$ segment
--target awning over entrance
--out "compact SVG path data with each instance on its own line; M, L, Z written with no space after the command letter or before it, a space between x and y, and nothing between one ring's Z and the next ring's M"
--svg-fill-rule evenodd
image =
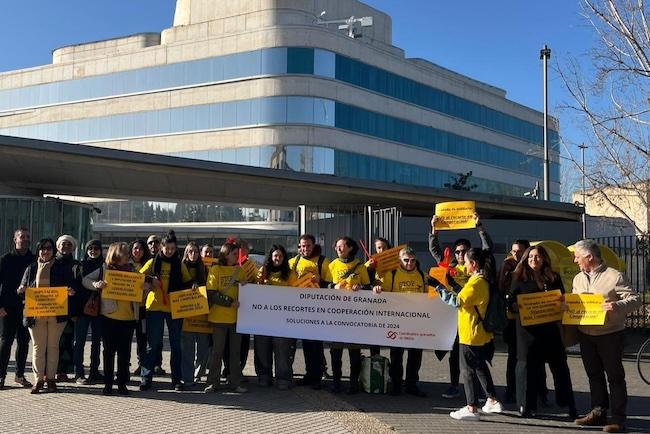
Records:
M369 205L383 207L400 207L405 215L431 215L435 203L456 200L475 200L482 218L562 220L578 221L583 210L571 204L442 189L419 187L274 169L245 166L95 147L4 136L0 136L0 194L55 194L115 198L145 198L155 200L185 200L210 201L250 206L293 207L302 204L325 209L329 206Z

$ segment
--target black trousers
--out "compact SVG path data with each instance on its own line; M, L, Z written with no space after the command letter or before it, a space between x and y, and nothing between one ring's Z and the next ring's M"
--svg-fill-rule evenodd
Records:
M487 356L493 348L493 343L491 342L482 346L472 346L461 344L459 346L461 375L468 405L478 406L478 391L476 387L476 379L480 384L488 398L496 399L496 393L493 381L487 363Z
M29 348L30 335L28 329L22 325L22 313L15 313L9 310L7 315L0 319L1 334L0 335L0 378L6 377L11 350L14 339L17 343L15 354L16 367L15 374L16 377L24 377L25 366Z
M250 334L241 334L240 357L240 364L242 373L247 363L248 354L250 349ZM223 372L223 376L227 377L230 372L230 354L229 335L226 336L224 355L223 353L223 363L224 367Z
M407 387L411 387L415 386L419 380L419 371L421 366L423 350L419 349L410 348L406 350L407 352L407 359L405 383ZM393 385L401 385L403 376L403 356L406 349L402 348L390 348L390 365L389 372Z
M323 367L324 351L323 342L314 340L302 340L302 344L306 373L304 377L305 381L311 384L317 384L322 380L323 374Z
M450 382L452 386L458 386L460 381L460 357L459 342L459 338L458 333L453 345L451 352L449 354L448 362L449 366L450 378Z
M350 361L350 384L358 384L361 369L361 349L348 348L348 353ZM338 347L334 348L330 348L330 354L334 381L339 381L342 377L342 363L343 347Z
M135 329L136 339L136 346L138 365L139 367L143 364L146 354L147 345L146 326L146 321L145 317L146 313L146 309L141 308L139 314L139 319L136 323Z
M131 355L131 350L133 334L136 322L134 321L121 321L102 316L103 324L102 323L103 343L104 347L103 354L104 376L104 383L106 387L112 387L114 375L115 356L117 355L117 381L118 385L125 385L129 380L130 375L129 370L129 363Z
M604 335L593 336L578 332L578 340L580 344L583 363L589 381L592 409L605 414L610 409L612 423L624 423L626 419L627 395L625 373L622 362L624 345L624 330ZM608 384L610 393L608 394Z
M508 320L507 324L503 331L503 339L507 346L508 356L507 356L506 379L506 395L512 397L516 396L516 377L517 355L516 320Z

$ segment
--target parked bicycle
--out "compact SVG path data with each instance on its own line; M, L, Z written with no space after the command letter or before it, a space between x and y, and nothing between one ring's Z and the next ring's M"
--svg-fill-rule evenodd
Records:
M637 355L637 368L640 376L643 381L649 385L650 385L650 337L642 344Z

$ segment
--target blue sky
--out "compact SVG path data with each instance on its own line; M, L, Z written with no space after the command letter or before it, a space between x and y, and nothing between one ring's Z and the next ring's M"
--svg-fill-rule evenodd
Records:
M445 67L506 90L509 99L542 111L542 63L539 59L539 51L546 42L552 50L552 65L570 55L581 56L590 48L594 35L580 15L579 0L548 0L540 1L506 0L491 1L479 0L366 0L368 4L393 16L393 44L404 49L408 57L421 57ZM5 1L0 19L0 72L50 63L52 50L62 46L148 31L159 31L172 25L175 0L115 0L105 1L71 0L59 1L37 0ZM549 96L551 114L556 115L553 109L567 99L558 77L550 71ZM560 116L562 136L570 142L580 142L580 134L567 118Z

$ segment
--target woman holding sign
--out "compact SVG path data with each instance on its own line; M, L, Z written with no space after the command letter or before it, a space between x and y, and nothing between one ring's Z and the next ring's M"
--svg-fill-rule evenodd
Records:
M516 396L521 416L530 417L534 415L539 393L539 378L544 375L545 363L549 364L554 380L557 405L568 407L571 420L575 419L577 415L565 348L561 336L558 322L561 317L561 308L558 302L565 289L560 276L551 269L551 260L546 250L541 245L527 248L513 274L511 290L512 299L516 300L518 296L557 290L557 300L550 300L550 305L541 309L546 313L554 309L553 303L557 303L557 315L553 318L552 311L548 318L541 318L536 321L523 316L521 307L515 302L510 310L521 313L516 316L517 354L516 379ZM522 321L534 323L530 325L522 325Z
M164 325L167 324L171 351L172 388L178 391L183 390L181 367L181 345L182 319L172 319L169 293L182 290L192 286L192 279L186 267L177 254L177 241L174 231L170 230L163 238L160 251L140 269L140 273L147 275L151 281L153 288L148 294L146 299L147 317L147 353L141 369L141 379L140 390L147 390L151 388L154 368L158 362L157 358L162 350Z
M136 322L139 316L140 303L113 299L103 296L101 300L102 330L104 350L103 356L104 372L104 385L103 394L108 396L112 395L115 357L117 354L117 376L118 394L127 395L128 391L126 385L129 379L129 364L131 353L131 343ZM87 289L93 291L100 291L109 285L104 279L107 272L111 270L126 272L134 272L133 266L129 261L129 245L123 243L112 243L108 249L104 266L83 278L83 286Z
M293 364L296 347L296 338L291 338L254 335L255 367L258 378L258 382L261 387L267 387L272 384L273 372L273 364L275 360L275 378L279 390L288 390L293 384ZM287 254L285 248L279 245L273 245L267 255L264 264L259 273L258 282L264 285L287 286L295 286L297 281L297 273L290 269Z
M75 295L78 282L73 274L66 272L66 268L54 260L54 241L50 239L41 239L36 246L37 254L37 262L32 264L25 270L18 294L30 298L30 293L27 289L37 292L39 288L47 287L63 289L65 313L61 315L54 311L46 312L45 306L34 306L35 311L42 310L42 315L31 316L29 300L26 299L25 324L29 329L33 345L32 352L32 365L36 381L31 391L32 395L38 393L42 390L47 377L47 388L49 392L57 392L55 379L59 358L59 342L67 321L67 307L70 302L70 298ZM55 301L60 302L58 295Z
M191 386L196 382L200 381L201 377L205 375L209 352L208 353L210 336L204 333L182 331L181 339L182 355L182 375L183 381L186 386ZM182 262L187 268L192 278L193 285L200 286L205 286L207 278L206 267L202 260L198 244L194 241L190 241L185 248Z
M138 368L134 371L133 376L141 376L141 366L144 361L146 354L147 339L146 338L146 319L145 321L146 309L143 303L139 309L139 317L136 324L136 347L138 364ZM142 267L150 260L150 253L145 240L139 239L133 242L130 249L131 253L130 258L135 272L139 272Z
M222 360L226 344L226 338L228 338L230 365L229 386L231 390L237 393L244 393L249 390L241 385L242 373L240 359L241 335L236 332L237 313L239 292L239 284L246 281L245 274L239 264L240 247L234 240L223 244L218 256L218 262L210 268L206 286L210 311L208 315L208 320L215 325L213 333L213 349L208 378L208 386L203 390L207 393L217 391L220 383Z
M469 278L462 288L451 277L447 279L456 292L449 291L440 283L436 288L439 292L443 301L452 306L458 308L458 327L460 358L461 377L463 381L467 402L466 406L450 413L451 417L458 420L480 420L478 409L478 391L476 387L478 381L488 397L482 409L483 413L501 413L503 409L502 405L496 398L496 392L488 364L494 354L493 334L485 329L483 322L487 312L491 292L490 288L497 283L492 260L488 260L486 252L476 247L468 250L464 257L465 270L469 274Z
M332 261L329 266L332 279L331 287L336 289L357 291L362 289L371 290L371 284L366 267L360 260L355 258L359 248L355 240L348 237L340 237L334 245L338 258ZM361 370L361 347L354 345L347 345L350 362L350 382L348 394L359 393L359 377ZM338 394L341 390L342 366L342 357L344 345L339 343L332 343L330 349L333 377L333 392Z

